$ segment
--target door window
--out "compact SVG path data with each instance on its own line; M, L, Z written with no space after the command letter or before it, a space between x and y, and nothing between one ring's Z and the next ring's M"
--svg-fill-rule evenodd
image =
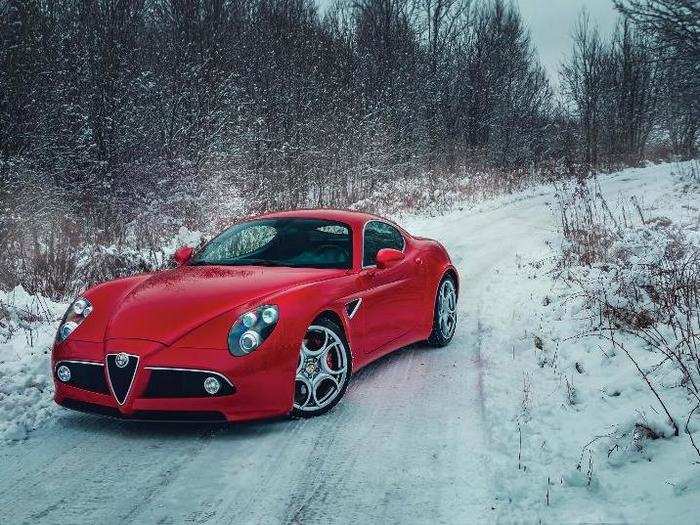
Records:
M405 244L404 239L398 229L387 223L379 221L370 221L365 225L363 247L363 266L371 266L376 264L376 257L379 250L385 248L391 248L403 251Z

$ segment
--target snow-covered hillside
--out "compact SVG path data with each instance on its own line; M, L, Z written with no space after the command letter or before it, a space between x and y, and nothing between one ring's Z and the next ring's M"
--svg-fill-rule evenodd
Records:
M434 217L413 216L398 218L413 233L434 237L445 243L461 273L460 322L454 341L442 350L415 345L380 360L354 376L344 400L329 414L312 420L263 422L226 427L129 424L72 413L52 406L47 348L64 305L29 297L19 289L0 296L0 475L0 522L213 523L322 523L621 522L696 522L700 489L700 460L686 431L672 437L664 413L630 360L598 337L584 337L591 324L583 299L559 276L562 243L553 188L541 186ZM641 208L672 221L697 239L699 189L675 174L687 167L669 164L625 171L598 178L608 203L627 202L635 195ZM688 398L670 372L660 378L663 396L680 421ZM631 349L644 367L658 359L639 345ZM687 429L700 443L700 414L695 414ZM640 424L655 431L655 439L639 434Z

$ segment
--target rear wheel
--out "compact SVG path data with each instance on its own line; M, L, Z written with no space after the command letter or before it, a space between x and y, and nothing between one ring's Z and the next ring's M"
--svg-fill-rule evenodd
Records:
M446 275L441 281L438 287L434 313L433 329L428 339L428 343L436 347L442 347L447 345L453 337L455 332L457 320L457 288L453 277Z
M351 373L351 356L341 328L333 321L322 318L308 328L301 345L298 365L296 371L294 401L292 416L306 418L316 416L327 412L337 404L345 392Z

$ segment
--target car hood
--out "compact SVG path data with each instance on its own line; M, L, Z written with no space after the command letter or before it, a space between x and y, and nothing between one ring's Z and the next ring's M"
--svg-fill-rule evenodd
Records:
M105 339L124 338L144 339L171 344L202 324L234 308L281 291L344 274L345 270L306 269L271 267L186 266L146 275L129 290L114 307L106 328Z

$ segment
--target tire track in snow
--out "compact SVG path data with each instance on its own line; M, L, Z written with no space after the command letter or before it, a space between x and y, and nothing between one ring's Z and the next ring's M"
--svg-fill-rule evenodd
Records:
M32 458L23 457L0 464L0 479L11 479L15 471L24 473L19 481L8 485L0 493L0 508L4 509L0 521L10 523L29 521L43 523L55 523L67 520L72 523L103 521L107 523L121 522L131 514L123 509L132 505L132 511L146 504L174 478L173 474L202 449L211 429L189 428L162 427L155 430L150 426L68 413L53 426L35 433L27 443L33 452ZM144 434L162 441L156 445L142 442ZM171 454L169 446L180 443L177 454Z
M307 458L304 468L298 477L297 488L290 496L282 521L284 523L303 523L309 520L330 519L323 507L332 499L348 490L343 476L353 469L358 460L358 451L355 443L343 443L340 434L344 427L355 428L357 433L354 437L357 443L367 443L371 436L371 430L376 428L376 423L379 408L373 398L365 395L361 390L363 382L361 378L371 376L373 369L365 369L354 376L347 393L347 398L342 401L334 411L347 412L342 405L352 402L352 398L361 397L363 402L369 400L369 412L360 417L358 412L354 411L349 414L334 414L330 417L334 420L319 435ZM346 452L340 456L338 449L332 447L335 444Z
M473 363L476 369L476 386L478 394L477 396L480 418L486 433L486 442L492 442L491 432L491 428L488 423L489 419L487 415L486 400L487 395L484 376L485 372L486 360L483 353L484 337L487 331L484 329L480 315L481 307L479 307L475 330L473 332L475 352Z
M216 430L206 430L198 436L194 446L189 449L189 454L178 456L176 461L163 466L162 470L156 474L154 481L144 490L140 491L140 496L139 500L135 502L127 512L119 517L120 523L141 523L137 518L139 513L144 507L148 505L162 492L167 490L168 486L176 480L184 467L189 463L207 447L211 440Z

